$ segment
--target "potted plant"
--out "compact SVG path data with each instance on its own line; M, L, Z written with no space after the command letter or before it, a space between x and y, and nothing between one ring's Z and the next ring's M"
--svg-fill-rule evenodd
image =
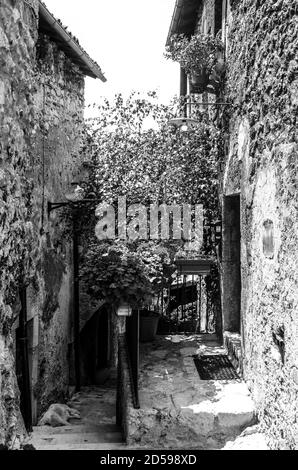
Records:
M117 309L122 304L128 305L133 308L137 308L150 300L152 293L152 287L147 275L144 265L136 253L130 252L125 245L120 243L113 243L103 242L91 244L83 259L81 273L81 277L86 287L86 290L90 297L98 300L102 300L112 305Z
M170 42L166 49L166 57L175 61L179 62L181 66L190 77L191 91L201 93L205 91L213 92L219 87L225 67L223 56L223 45L220 39L208 34L198 33L189 39L183 35L172 35ZM207 90L209 84L212 88Z
M207 88L209 81L209 77L207 72L206 69L201 69L200 71L192 72L190 75L190 92L193 93L203 93Z
M144 308L140 310L140 342L149 342L154 340L156 336L160 315L158 311L152 310L149 308Z

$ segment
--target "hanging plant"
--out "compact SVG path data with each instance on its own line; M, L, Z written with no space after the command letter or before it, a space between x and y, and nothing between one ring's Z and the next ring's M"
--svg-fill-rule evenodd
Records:
M208 91L213 93L217 91L220 85L225 67L224 63L223 52L224 48L221 40L217 37L200 33L198 33L189 39L183 35L173 35L168 46L167 45L165 56L167 58L180 63L181 66L190 77L192 92L202 93ZM207 89L209 85L211 88Z

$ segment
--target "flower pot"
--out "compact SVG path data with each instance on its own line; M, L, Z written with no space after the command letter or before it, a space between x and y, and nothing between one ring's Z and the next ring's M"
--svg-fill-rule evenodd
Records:
M192 73L190 76L190 83L191 93L203 93L206 89L208 84L209 78L208 73L207 75L206 69L203 69L198 72Z
M140 341L143 342L150 342L154 340L156 336L158 325L159 320L159 316L153 313L151 314L148 312L149 313L145 315L147 316L141 314L140 317Z

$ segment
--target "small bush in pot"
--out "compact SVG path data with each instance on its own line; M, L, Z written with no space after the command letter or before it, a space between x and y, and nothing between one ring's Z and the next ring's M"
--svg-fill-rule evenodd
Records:
M82 261L81 278L86 287L87 293L93 298L99 300L103 300L117 308L121 304L126 303L132 307L137 308L150 300L153 294L152 285L146 271L144 264L137 254L129 250L124 244L104 242L100 243L97 242L90 245Z
M225 68L223 56L224 48L221 39L208 34L198 33L189 39L183 35L172 35L170 42L166 49L166 58L179 62L181 66L190 77L190 81L193 92L201 93L207 90L208 85L211 85L214 89L219 87L223 73Z
M140 341L143 342L149 342L154 340L157 332L160 315L159 313L153 310L147 309L143 309L141 310L140 311Z

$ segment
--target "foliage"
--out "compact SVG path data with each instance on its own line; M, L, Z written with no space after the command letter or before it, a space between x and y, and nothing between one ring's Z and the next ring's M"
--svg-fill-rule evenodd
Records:
M210 224L217 216L218 207L217 184L217 156L220 143L220 133L205 114L196 127L185 134L167 123L181 110L181 104L178 99L169 106L156 103L156 95L153 91L144 98L134 93L125 100L118 94L112 102L106 100L96 109L98 117L88 120L82 152L84 159L84 166L89 169L89 177L85 187L85 197L95 196L96 200L115 204L118 196L126 196L127 205L138 203L146 205L153 204L203 204L206 226ZM145 301L145 291L153 293L160 291L162 283L169 284L174 270L174 260L178 251L184 250L183 241L154 241L139 240L133 243L116 241L110 244L95 242L94 229L97 221L94 208L91 204L81 216L81 225L85 243L84 271L85 279L90 275L92 293L117 302L121 296L135 303L137 299ZM212 252L210 238L206 230L201 254L209 256ZM129 264L129 273L123 278L123 261ZM108 246L107 256L103 255ZM111 260L110 269L106 269Z
M189 39L182 34L171 36L169 45L166 48L165 56L167 58L180 63L181 67L188 73L190 73L204 69L206 69L210 75L218 60L219 54L223 49L223 45L220 39L209 34L198 33Z
M87 292L94 298L112 303L117 307L122 302L127 302L132 305L137 305L141 302L145 302L151 291L150 281L146 275L146 270L144 265L137 255L121 244L97 243L90 246L84 258L84 263L82 271L83 279L88 279L88 283Z
M90 296L99 300L103 300L112 303L117 307L122 302L127 302L133 306L146 305L149 301L154 292L159 291L164 280L170 277L175 268L173 260L169 255L169 251L163 246L148 243L144 245L135 246L135 250L120 241L113 242L97 242L89 246L83 258L83 267L81 271L81 277Z
M86 131L83 152L88 159L88 163L91 170L87 191L95 193L98 199L112 204L118 196L126 196L128 204L139 203L147 204L152 203L202 203L206 209L206 217L211 218L217 206L217 149L220 137L218 129L206 118L201 120L195 128L186 133L168 125L169 119L175 117L181 103L177 102L168 107L158 104L151 100L140 99L132 94L125 102L120 94L113 103L106 101L98 109L99 117L89 121ZM159 129L145 126L149 124L155 124Z
M224 50L222 42L220 39L209 34L197 33L189 39L182 34L178 35L174 35L170 38L170 42L166 49L165 57L179 63L186 73L197 79L190 78L194 85L200 80L202 89L198 92L204 92L204 86L207 87L208 83L217 88L220 84L222 73L224 70L223 49Z

